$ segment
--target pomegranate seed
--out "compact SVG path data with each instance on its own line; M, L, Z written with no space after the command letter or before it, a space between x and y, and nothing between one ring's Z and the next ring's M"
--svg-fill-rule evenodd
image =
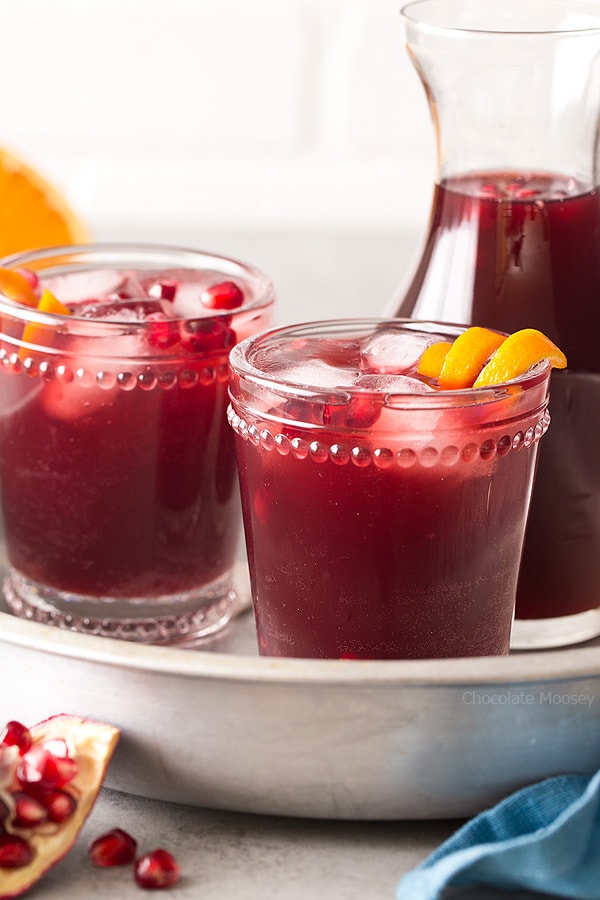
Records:
M70 781L77 773L78 767L76 761L68 756L62 757L55 756L42 746L34 745L28 752L24 754L17 768L17 777L22 785L36 785L44 788L53 787L60 787Z
M89 846L88 851L94 865L102 867L117 866L131 863L134 859L137 847L137 843L133 837L119 827L103 834L94 840Z
M194 352L212 352L225 350L231 347L235 342L235 333L229 326L228 322L211 318L190 320L182 323L181 330L182 342L185 348Z
M15 802L15 810L13 824L17 827L33 827L47 820L48 816L45 806L37 799L23 792L17 792L12 795Z
M33 852L27 841L23 838L17 835L9 833L5 833L0 836L0 868L11 869L21 868L29 864L33 857Z
M18 721L13 720L8 722L4 729L0 734L0 744L18 747L21 753L27 752L32 744L32 738L29 729Z
M172 303L175 298L177 291L177 285L175 282L165 281L159 281L152 284L148 289L148 295L154 299L171 301Z
M244 301L244 295L240 288L232 281L227 281L212 286L203 291L200 298L202 305L211 309L235 309L242 305Z
M147 316L146 321L150 323L147 332L147 339L150 346L165 349L171 347L180 340L179 330L177 324L162 313L153 313Z
M158 889L170 887L178 881L180 873L179 866L174 857L166 850L159 848L144 855L136 861L134 869L134 877L140 887L148 889Z
M48 820L57 823L61 823L65 821L75 812L77 805L75 798L69 793L61 789L54 789L46 792L43 797L42 802L47 812Z

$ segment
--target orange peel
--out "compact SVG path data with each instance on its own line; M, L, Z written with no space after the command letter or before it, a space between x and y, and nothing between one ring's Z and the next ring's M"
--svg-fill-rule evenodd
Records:
M491 386L513 380L519 376L524 374L534 365L546 359L552 367L561 369L567 367L567 360L565 354L545 335L536 329L528 328L517 331L505 339L489 361L482 369L474 382L474 387L480 387Z
M33 308L37 307L38 301L38 297L33 288L25 276L15 269L0 267L0 293L8 298Z
M438 341L428 346L424 351L420 358L417 369L418 374L424 377L435 379L439 377L443 365L447 355L452 346L452 342L446 341Z
M487 328L472 326L460 334L455 340L446 355L438 377L439 385L444 390L457 390L471 387L484 366L505 340L505 335Z

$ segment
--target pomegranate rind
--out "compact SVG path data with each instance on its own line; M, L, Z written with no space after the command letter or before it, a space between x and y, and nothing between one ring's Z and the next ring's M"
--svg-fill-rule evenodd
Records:
M0 900L20 896L66 855L73 845L96 800L108 766L120 736L120 730L113 725L61 713L30 728L34 743L59 738L66 740L72 757L78 762L78 772L68 785L68 790L77 800L77 809L65 822L58 824L51 830L38 831L34 828L16 828L7 822L7 830L25 838L34 851L33 859L28 865L18 869L3 869L0 874Z

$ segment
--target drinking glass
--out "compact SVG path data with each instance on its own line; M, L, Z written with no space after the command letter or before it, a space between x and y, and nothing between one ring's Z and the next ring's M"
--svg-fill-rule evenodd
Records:
M508 654L520 555L539 441L548 426L549 369L544 363L513 382L491 388L440 391L415 376L415 364L426 346L437 340L454 340L463 329L434 322L360 319L298 324L261 333L238 344L230 355L230 423L235 433L247 549L260 654L272 656L385 659L498 655Z
M96 244L37 250L3 260L0 282L0 482L7 569L3 587L7 603L15 614L66 629L148 643L186 643L217 633L239 609L240 602L232 576L241 525L233 443L226 418L228 353L235 342L266 326L271 320L274 296L270 280L255 268L225 257L181 248L139 244ZM21 273L40 302L38 307L6 290L6 269Z

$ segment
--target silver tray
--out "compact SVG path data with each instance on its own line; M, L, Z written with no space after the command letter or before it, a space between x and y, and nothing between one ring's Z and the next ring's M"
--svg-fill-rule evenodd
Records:
M0 602L0 650L4 680L0 695L0 723L14 717L31 723L63 711L113 722L122 728L122 737L108 774L106 786L135 795L235 811L337 819L427 819L471 816L522 785L563 772L591 773L600 767L600 641L566 649L490 658L420 661L316 661L257 657L251 611L243 612L224 635L198 650L144 646L63 631L13 617Z

